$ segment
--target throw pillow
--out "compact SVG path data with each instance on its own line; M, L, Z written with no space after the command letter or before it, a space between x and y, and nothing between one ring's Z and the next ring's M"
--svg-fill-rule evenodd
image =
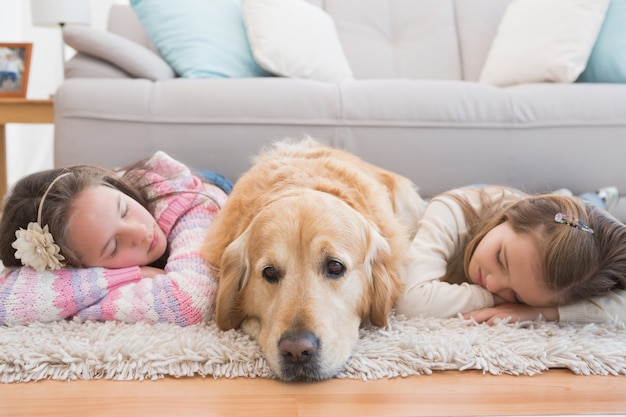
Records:
M333 19L322 9L303 0L244 0L243 13L249 39L255 59L264 68L274 74L286 77L300 78L330 82L340 82L353 79L353 75L343 51Z
M131 0L130 2L139 20L151 41L163 57L180 76L189 78L234 77L253 77L270 75L254 61L244 26L240 0L141 0Z
M479 81L499 86L536 82L561 82L566 83L575 81L584 69L603 22L610 0L514 0L507 9L502 19L483 68Z
M78 51L111 63L120 68L132 76L154 80L174 78L175 74L169 65L159 56L147 48L114 33L82 27L66 26L63 30L63 39L66 44Z
M623 28L626 22L626 0L611 0L607 14L601 30L588 62L586 68L577 81L585 82L626 83L626 33Z

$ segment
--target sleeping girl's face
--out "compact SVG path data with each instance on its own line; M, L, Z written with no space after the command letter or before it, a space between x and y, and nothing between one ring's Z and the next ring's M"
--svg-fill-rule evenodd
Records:
M469 278L472 283L479 285L508 302L525 304L530 306L541 307L553 306L557 305L558 295L546 287L540 268L540 258L536 242L533 236L515 232L508 221L495 227L486 234L477 246L470 260L469 267Z
M149 265L159 259L166 252L167 244L165 235L150 212L129 196L116 189L103 185L99 185L87 188L78 194L72 205L67 231L69 244L76 251L84 267L95 267L118 268Z

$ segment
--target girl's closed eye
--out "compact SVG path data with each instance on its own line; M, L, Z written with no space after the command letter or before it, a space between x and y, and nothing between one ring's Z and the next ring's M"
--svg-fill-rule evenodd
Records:
M504 268L504 265L501 258L502 252L502 248L498 249L496 256L496 261L499 267Z
M124 201L122 204L121 211L121 217L124 218L126 217L129 212L130 208L128 204Z
M129 213L130 207L126 200L120 197L119 205L120 209L120 216L122 219L126 217ZM111 258L115 256L117 254L119 245L119 237L115 236L113 240L113 249L110 255Z
M117 254L118 250L119 243L118 240L119 240L117 236L114 239L114 244L113 249L110 255L110 257L114 257Z

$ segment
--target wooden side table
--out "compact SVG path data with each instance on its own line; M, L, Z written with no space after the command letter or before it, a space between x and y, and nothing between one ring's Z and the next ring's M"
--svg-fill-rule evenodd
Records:
M32 100L24 98L0 98L0 198L3 198L7 191L8 186L7 181L6 135L5 125L9 123L54 123L53 101L50 99Z

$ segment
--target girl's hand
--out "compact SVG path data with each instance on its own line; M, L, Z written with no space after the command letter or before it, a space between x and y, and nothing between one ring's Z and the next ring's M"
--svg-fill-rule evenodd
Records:
M502 320L510 318L512 322L532 320L538 320L541 314L546 321L559 321L558 307L532 307L524 304L510 303L506 303L490 308L479 309L463 315L465 319L473 318L476 322L481 323L485 322L490 325L495 324L496 320Z
M494 306L498 306L503 304L510 303L510 302L498 296L497 294L493 293L492 293L494 300Z
M140 269L142 274L144 278L154 278L155 276L165 274L165 271L161 269L153 267L147 266L141 266Z

